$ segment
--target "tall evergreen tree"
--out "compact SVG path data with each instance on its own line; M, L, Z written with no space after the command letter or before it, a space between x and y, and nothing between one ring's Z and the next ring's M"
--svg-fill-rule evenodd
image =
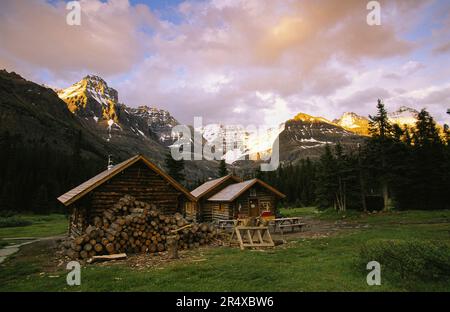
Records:
M223 177L227 175L228 175L228 170L226 166L226 163L224 159L221 159L219 165L219 169L218 173L219 177Z
M449 159L448 158L447 148L439 135L439 131L434 120L427 111L423 110L418 115L418 119L415 126L413 136L412 163L412 170L413 174L412 179L415 183L411 183L412 194L411 195L414 199L415 208L424 209L441 209L449 207L449 201L448 191L450 187Z
M387 210L389 203L389 171L387 159L387 156L392 137L393 131L392 127L389 121L387 112L383 103L380 99L378 99L377 108L377 115L373 116L369 115L369 132L372 136L372 137L369 143L373 145L372 151L376 153L374 158L380 160L378 164L376 164L376 172L381 188L384 204L384 209Z
M389 121L387 112L383 103L380 98L378 99L377 106L377 115L373 116L369 115L369 133L374 137L379 137L385 139L391 137L392 133L392 126Z
M450 143L450 128L448 124L444 124L443 130L444 134L444 139L446 144L449 145Z
M417 116L417 120L413 136L414 144L416 146L420 146L422 147L428 145L438 145L443 144L439 134L439 130L437 129L436 124L434 120L428 112L424 109L422 109Z
M412 144L412 137L410 129L406 124L403 129L403 132L402 141L408 145L409 146L413 145Z
M185 181L184 165L184 161L183 159L179 160L175 160L169 152L166 156L165 163L166 166L168 171L168 174L177 181L181 183Z
M318 164L317 183L316 193L317 203L320 208L327 208L335 206L335 196L337 188L336 177L337 168L336 167L336 161L331 149L331 147L327 144L325 147L324 153L321 156Z

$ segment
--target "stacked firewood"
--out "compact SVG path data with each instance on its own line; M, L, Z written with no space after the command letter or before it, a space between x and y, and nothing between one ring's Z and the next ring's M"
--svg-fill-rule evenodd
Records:
M86 259L94 256L121 253L147 253L156 254L167 249L167 238L176 239L178 249L189 249L210 243L214 237L214 227L206 223L197 224L187 222L179 213L169 216L161 214L155 205L135 200L132 196L127 195L122 198L112 207L104 211L102 217L95 217L93 223L86 228L83 234L66 242L64 246L66 255L73 259Z

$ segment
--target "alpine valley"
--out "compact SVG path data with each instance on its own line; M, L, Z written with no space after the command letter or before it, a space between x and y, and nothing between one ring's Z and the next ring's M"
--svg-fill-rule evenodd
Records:
M169 148L176 140L172 135L172 128L180 123L168 111L148 106L129 106L120 102L118 92L112 88L99 76L89 75L67 88L53 89L26 80L14 72L9 73L2 69L0 73L0 132L7 132L12 135L19 135L27 142L43 141L52 149L58 150L69 155L74 153L74 149L80 148L82 158L87 160L92 159L105 165L109 154L117 162L136 154L143 154L162 167ZM238 138L245 142L240 150L227 151L226 161L237 170L246 170L252 167L245 159L255 159L264 154L270 154L273 142L279 136L280 159L282 163L294 163L303 158L319 158L325 145L340 143L346 148L354 148L368 136L368 118L349 112L332 121L320 117L316 117L301 113L274 128L268 130L252 140L246 140L247 133L243 129L218 124L195 130L202 133L202 146L206 142L212 143L219 133L226 138ZM217 176L218 161L197 160L185 162L186 176L192 180L204 180ZM416 121L417 111L402 106L400 110L389 116L394 123L411 125Z

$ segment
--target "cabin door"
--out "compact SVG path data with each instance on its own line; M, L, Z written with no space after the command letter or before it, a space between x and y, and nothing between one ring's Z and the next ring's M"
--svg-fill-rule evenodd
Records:
M249 199L249 216L252 217L258 217L260 213L259 208L259 203L258 199Z

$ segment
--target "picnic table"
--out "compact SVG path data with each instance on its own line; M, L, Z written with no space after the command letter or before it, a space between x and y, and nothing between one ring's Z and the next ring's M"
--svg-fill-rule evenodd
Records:
M282 234L283 234L285 229L290 229L292 233L297 227L301 232L301 230L305 225L306 227L306 223L302 222L302 218L298 217L291 217L289 218L277 218L271 221L270 220L269 226L270 224L273 228L274 232L278 231Z
M236 225L237 221L238 220L217 220L217 224L216 222L218 228L221 229L229 230L233 230Z

